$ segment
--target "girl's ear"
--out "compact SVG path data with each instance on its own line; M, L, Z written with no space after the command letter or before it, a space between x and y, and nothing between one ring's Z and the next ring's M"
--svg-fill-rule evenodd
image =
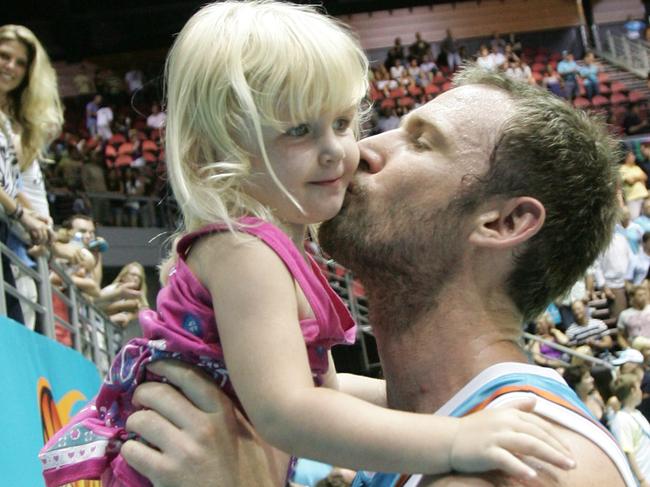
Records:
M476 245L498 249L512 248L532 238L541 228L545 220L545 208L537 199L530 197L516 197L498 202L489 209L481 213L476 217L474 229L470 235L469 240Z

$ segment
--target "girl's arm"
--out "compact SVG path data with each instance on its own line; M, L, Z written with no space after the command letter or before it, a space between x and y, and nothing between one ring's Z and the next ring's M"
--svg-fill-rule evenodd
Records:
M335 465L372 470L433 473L454 470L488 470L499 468L518 476L530 475L532 470L508 451L533 456L563 466L567 461L557 450L567 451L547 432L551 429L537 416L512 409L472 415L463 420L387 410L335 390L314 387L309 367L305 345L298 324L297 301L293 279L284 265L272 250L256 239L224 233L201 239L188 259L190 268L211 292L226 362L237 394L254 426L263 438L278 448L298 456L318 459Z
M387 407L385 381L377 379L359 375L344 373L337 373L331 351L328 354L329 369L323 378L323 386L332 389L336 390L381 407Z

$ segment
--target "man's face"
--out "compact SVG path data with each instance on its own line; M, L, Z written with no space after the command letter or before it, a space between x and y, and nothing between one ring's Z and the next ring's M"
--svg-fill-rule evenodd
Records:
M469 85L446 92L403 118L400 128L364 140L359 143L362 162L355 178L350 186L342 209L338 216L322 225L320 233L323 248L362 276L376 267L408 275L416 272L427 273L427 282L434 286L436 279L445 280L461 259L465 241L470 231L470 219L462 207L478 177L485 173L503 123L514 110L513 103L504 91L481 85Z
M83 243L87 246L91 241L95 239L95 226L93 222L85 219L79 218L75 218L72 222L72 233L74 234L81 233Z

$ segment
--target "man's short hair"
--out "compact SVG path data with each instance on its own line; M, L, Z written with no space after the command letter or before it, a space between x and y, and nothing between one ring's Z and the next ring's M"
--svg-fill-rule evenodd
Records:
M639 382L639 378L633 374L628 373L626 374L622 374L613 382L612 388L614 395L622 402L627 399L636 386Z
M68 230L72 230L74 220L79 219L85 220L95 224L95 222L93 218L87 215L83 214L75 214L62 222L62 227Z
M516 197L529 196L541 201L546 211L546 220L540 231L515 253L514 268L507 282L508 293L526 320L536 316L554 299L562 295L577 281L610 241L617 218L616 190L618 177L616 144L601 122L573 108L565 101L546 91L470 65L453 78L456 85L479 84L501 89L508 93L515 106L515 111L500 128L500 135L490 157L490 166L486 174L470 187L469 192L477 192L475 205L492 196Z
M642 237L642 241L644 244L647 243L648 240L650 240L650 232L645 232Z

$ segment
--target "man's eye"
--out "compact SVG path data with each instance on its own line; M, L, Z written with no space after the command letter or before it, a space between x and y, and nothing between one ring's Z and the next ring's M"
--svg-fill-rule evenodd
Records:
M347 130L350 126L351 123L349 119L345 118L340 118L335 121L333 125L333 129L336 131L340 131L341 132Z
M308 124L301 124L294 127L289 128L285 133L285 135L288 135L294 137L300 137L305 135L309 133L310 132L310 128Z
M426 140L422 137L417 137L419 138L413 138L411 142L411 144L415 149L420 150L426 150L430 149L430 146Z

